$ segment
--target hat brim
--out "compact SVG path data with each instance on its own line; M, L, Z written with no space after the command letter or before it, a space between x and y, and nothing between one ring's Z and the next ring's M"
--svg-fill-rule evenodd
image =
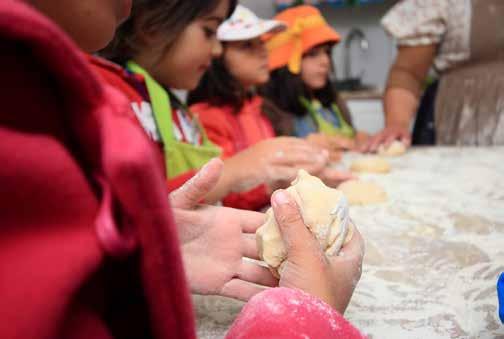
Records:
M314 47L322 44L331 43L336 44L341 41L341 36L333 29L329 26L316 27L316 34L304 34L303 39L303 53L305 53Z
M280 21L272 20L263 20L258 24L253 25L247 28L238 29L234 30L228 30L227 32L221 33L217 35L218 40L225 42L250 40L253 39L258 38L268 33L277 33L282 31L286 29L286 25Z

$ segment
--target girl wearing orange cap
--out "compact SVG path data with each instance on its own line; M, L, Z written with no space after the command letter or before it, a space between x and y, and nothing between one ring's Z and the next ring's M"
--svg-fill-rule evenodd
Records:
M334 89L329 78L332 71L331 52L332 46L340 41L340 35L330 27L316 8L311 6L298 6L284 11L274 18L284 23L289 27L286 31L273 35L267 42L269 53L269 67L272 72L270 81L263 89L265 96L271 100L280 108L290 113L293 121L293 134L299 137L303 137L330 150L355 148L355 138L363 136L354 130L347 106Z

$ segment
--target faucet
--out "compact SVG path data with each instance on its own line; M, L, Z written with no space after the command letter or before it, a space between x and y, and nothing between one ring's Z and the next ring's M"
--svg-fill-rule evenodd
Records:
M359 46L361 50L365 52L369 49L369 43L365 35L361 29L357 28L352 28L349 32L345 41L344 48L345 46L344 57L344 63L345 79L352 79L351 70L351 59L350 55L351 50L351 46L354 39L359 39ZM363 76L364 72L363 70L359 77L359 79Z

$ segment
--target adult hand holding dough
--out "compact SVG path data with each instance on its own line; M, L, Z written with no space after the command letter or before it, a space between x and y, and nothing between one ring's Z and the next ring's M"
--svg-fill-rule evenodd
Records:
M273 193L272 200L273 213L285 244L286 256L279 284L279 286L300 289L321 299L343 314L349 302L361 274L362 259L364 254L364 245L363 240L358 230L354 228L352 238L342 248L339 256L325 256L318 241L304 223L300 210L294 199L284 189Z

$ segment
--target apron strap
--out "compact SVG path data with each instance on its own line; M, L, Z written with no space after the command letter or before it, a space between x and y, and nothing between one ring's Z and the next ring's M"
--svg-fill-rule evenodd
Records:
M335 113L339 120L341 125L340 128L341 133L345 136L350 137L354 137L355 135L355 131L353 127L346 121L341 111L336 103L332 103L332 109L334 113Z
M173 132L172 111L169 96L167 92L157 81L153 79L147 71L133 61L127 61L127 68L131 71L136 74L142 75L144 78L149 96L156 124L164 145L168 145L171 141L175 140Z
M310 101L306 98L302 96L298 99L308 112L312 118L314 122L318 124L318 119L317 114Z
M195 127L200 129L204 143L201 145L194 145L176 140L173 129L172 113L172 108L170 104L170 97L168 92L148 74L148 72L135 63L131 61L127 63L127 68L134 73L144 77L151 104L154 117L163 144L164 152L164 158L167 178L174 178L186 172L199 169L212 158L219 156L221 152L219 148L212 144L208 139L197 119L194 120L196 124Z

